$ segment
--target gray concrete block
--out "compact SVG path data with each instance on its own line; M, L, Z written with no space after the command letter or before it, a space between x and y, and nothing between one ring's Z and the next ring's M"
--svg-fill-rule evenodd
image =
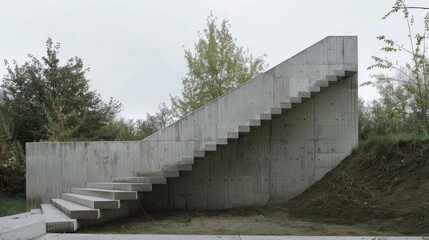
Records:
M80 205L88 207L94 209L118 209L120 206L120 201L118 200L114 200L97 197L78 194L70 193L63 193L61 196L62 199L79 204Z
M159 171L147 172L140 172L136 174L140 177L161 177L165 178L174 177L179 177L179 171L177 170L167 170L163 169Z
M65 214L71 218L76 219L96 219L100 218L100 210L98 209L94 209L75 203L62 199L52 199L50 203L60 210Z
M164 177L113 177L112 180L113 182L126 183L142 183L161 184L166 184L166 178Z
M152 184L150 183L130 183L110 182L90 182L85 185L89 188L94 188L112 190L134 191L141 192L148 192L152 191Z
M162 166L161 169L167 171L192 171L192 164L178 164L176 165Z
M71 188L71 192L73 193L91 196L109 199L116 200L136 200L137 198L137 192L135 191L112 190L103 189L89 188L88 188Z
M78 227L77 220L73 219L66 215L61 211L51 204L41 204L42 214L43 212L43 218L46 224L46 231L51 233L55 233L74 232L76 231Z

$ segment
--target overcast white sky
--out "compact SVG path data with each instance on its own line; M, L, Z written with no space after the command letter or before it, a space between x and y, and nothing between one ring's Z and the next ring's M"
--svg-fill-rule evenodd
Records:
M29 0L25 1L13 0L0 0L0 59L15 60L22 64L26 59L28 52L40 58L46 51L45 43L48 37L62 44L59 58L64 59L76 56L82 58L86 67L92 68L89 74L91 88L98 91L106 101L112 97L124 104L121 116L130 119L145 118L146 112L155 113L159 102L170 102L170 94L179 96L181 88L181 79L187 72L182 46L191 49L198 38L197 31L204 29L206 18L211 9L218 19L229 19L231 26L231 31L238 44L250 50L256 56L267 54L266 60L271 68L314 43L329 35L357 35L359 39L359 79L360 83L370 80L371 73L365 69L372 63L370 57L378 52L382 44L376 39L377 35L384 34L407 44L406 26L402 17L398 16L382 21L382 17L394 5L394 0L259 0L219 0L213 1L191 0L174 1L100 0ZM359 95L368 100L376 98L375 90L369 87L359 89ZM429 7L428 0L408 0L408 5ZM5 67L0 64L0 76L5 75Z

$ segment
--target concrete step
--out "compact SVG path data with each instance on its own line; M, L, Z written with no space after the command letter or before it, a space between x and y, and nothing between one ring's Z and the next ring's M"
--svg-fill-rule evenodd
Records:
M282 114L282 108L271 108L270 107L269 112L271 115L277 114L275 115L279 114Z
M261 120L255 119L251 120L250 119L247 123L248 126L253 127L257 127L261 126Z
M291 109L292 107L292 103L288 102L281 102L279 105L280 108L285 109Z
M163 178L172 177L179 177L179 171L174 170L170 171L164 170L159 170L161 171L145 172L141 172L136 174L140 177L165 177Z
M166 184L167 182L165 177L113 177L112 180L113 182L130 183L142 183L161 184Z
M103 189L89 188L72 188L71 191L73 193L104 198L116 200L134 200L138 199L137 192L135 191L112 190Z
M194 164L194 156L182 156L179 162L177 162L177 165L190 165ZM192 168L189 170L179 170L182 171L191 171L192 169Z
M250 132L250 126L240 125L242 126L238 126L237 128L237 132L242 133L246 133Z
M75 220L66 215L61 211L51 204L41 204L42 214L43 212L44 217L43 217L46 224L46 231L51 233L55 233L74 232L76 231L78 227L76 218Z
M313 92L314 93L320 92L321 91L320 86L311 86L310 88L309 86L309 91Z
M194 158L204 158L205 156L205 151L194 151Z
M356 71L345 70L345 76L352 76L356 73L358 72Z
M62 193L61 196L62 199L72 202L94 209L116 209L120 208L120 201L118 200L114 200L97 197L78 194L72 193Z
M302 98L311 98L311 91L300 91L299 93L298 91L298 96Z
M341 77L345 77L346 75L346 71L342 70L334 70L333 73L334 71L334 75Z
M329 85L329 81L325 80L317 80L313 86L324 87L328 87Z
M226 134L228 139L234 139L232 140L237 139L239 138L239 133L237 132L227 132L227 134Z
M327 81L332 82L336 82L337 81L339 77L338 77L335 75L326 75L325 78Z
M192 164L179 164L175 165L169 165L163 166L162 165L161 170L170 171L192 171Z
M46 226L45 222L41 213L35 214L31 212L17 214L0 217L0 240L19 239L34 239L42 236L46 234Z
M216 140L216 144L219 145L227 145L228 143L228 138L217 138Z
M263 121L267 121L272 119L272 115L269 113L263 113L259 114L259 120Z
M289 97L289 102L292 103L302 103L302 101L301 97Z
M217 145L214 143L208 143L204 144L204 151L211 152L213 152L217 150Z
M53 205L64 213L71 218L78 219L99 219L100 217L100 210L98 209L92 209L88 207L62 199L51 199L51 201L52 205Z
M89 188L103 189L110 190L116 190L131 191L144 192L148 192L152 191L152 184L150 183L130 183L110 182L90 182L85 185Z

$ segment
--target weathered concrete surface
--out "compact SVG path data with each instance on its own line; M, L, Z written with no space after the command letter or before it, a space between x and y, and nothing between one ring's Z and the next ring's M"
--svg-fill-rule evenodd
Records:
M332 78L338 70L357 72L357 37L328 37L284 62L197 110L168 127L139 142L40 143L27 143L27 207L36 207L41 203L47 203L52 198L58 198L62 192L69 192L72 187L84 187L85 182L109 181L113 177L135 176L139 172L152 172L160 170L162 166L176 164L185 159L191 159L195 156L195 151L204 151L206 145L212 149L217 140L236 134L239 129L249 128L249 120L257 120L261 118L260 114L284 103L290 104L291 98L300 96L300 91L309 94L309 87L318 81ZM184 182L190 186L170 193L174 195L190 194L197 199L205 199L204 195L218 191L228 192L228 201L219 198L220 203L211 203L205 200L201 203L196 200L182 200L186 197L175 198L173 205L169 199L159 199L170 202L170 206L197 208L209 207L214 208L245 205L272 200L283 200L295 195L324 174L350 152L357 142L357 115L356 111L357 89L357 74L346 79L346 85L339 84L334 95L322 94L318 102L312 99L305 107L293 110L293 119L287 114L258 130L261 139L255 140L250 137L226 148L221 158L217 151L214 157L210 156L203 160L206 164L197 162L195 167L200 168L190 182L187 176L195 173L185 173ZM233 182L223 189L218 183L213 189L209 180L215 177L219 180ZM243 187L257 189L255 197L241 196ZM224 169L223 173L216 171L217 176L206 175L213 168ZM255 149L248 149L247 143ZM269 149L269 158L265 153ZM265 159L266 163L261 163L261 159Z
M45 235L46 231L45 220L40 212L28 212L26 213L19 214L3 217L0 218L0 240L23 239L33 239Z
M103 239L110 240L130 240L134 239L139 240L264 240L328 240L424 240L424 237L396 237L382 236L384 237L376 236L374 237L370 236L355 236L351 237L345 236L259 236L237 235L147 235L143 234L139 235L135 234L47 234L44 236L37 239L42 240L48 240L52 239L67 240L71 240L90 239L99 240Z
M194 163L192 172L182 172L180 178L168 178L168 185L155 185L151 193L144 193L143 203L146 208L203 209L220 209L265 204L269 201L279 202L287 200L299 194L319 179L349 154L357 144L357 75L337 81L325 90L286 113L268 123L256 128L246 135L237 140L219 148L215 153L206 154L205 158Z

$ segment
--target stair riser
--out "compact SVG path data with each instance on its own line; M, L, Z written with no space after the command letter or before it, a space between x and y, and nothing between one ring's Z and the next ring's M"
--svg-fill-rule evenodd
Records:
M204 158L205 156L205 152L203 151L194 151L194 157L197 158Z
M234 140L239 138L239 133L235 132L228 132L227 134L227 138L230 139Z
M227 145L228 143L228 139L226 138L219 138L216 140L216 144L219 145Z
M76 219L71 219L67 221L50 222L46 222L46 231L49 233L62 233L75 232L77 229L77 223Z
M100 212L98 209L94 209L90 211L72 210L70 210L61 205L56 202L52 200L51 199L51 204L53 205L60 210L65 214L71 218L76 219L99 219L100 217Z
M161 170L166 171L192 171L192 165L190 164L186 164L184 165L179 165L165 166L161 167Z
M54 206L50 204L42 204L40 205L41 207L42 213L51 216L46 220L46 231L51 233L55 233L74 232L76 231L78 227L76 219L71 219L67 216L61 211Z
M171 177L179 177L179 172L177 171L168 171L163 170L163 171L158 172L140 173L136 174L141 177L166 177L164 178Z
M207 151L216 151L217 149L217 148L216 144L208 144L204 145L204 150Z

